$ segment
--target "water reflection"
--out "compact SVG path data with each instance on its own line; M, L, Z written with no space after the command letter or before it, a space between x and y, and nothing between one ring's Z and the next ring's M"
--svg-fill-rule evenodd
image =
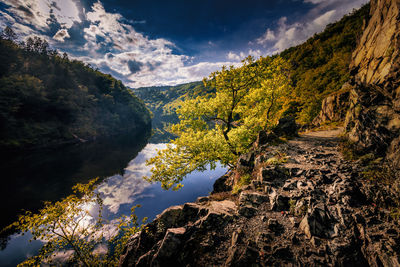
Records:
M42 207L43 201L56 201L72 193L71 187L77 183L85 183L89 180L95 177L105 177L123 172L128 163L138 154L146 144L150 133L137 135L126 135L100 140L96 142L65 147L61 149L53 150L32 152L10 155L0 155L0 170L2 179L0 189L0 203L4 203L1 207L0 225L0 229L8 225L17 219L18 214L23 210L35 211ZM2 249L7 244L6 237L3 233L2 238Z
M183 182L184 186L179 192L162 190L159 183L154 184L150 184L141 178L145 175L150 175L150 167L145 165L145 161L156 154L157 149L165 148L165 144L147 144L137 156L126 165L122 174L116 174L107 178L102 181L97 190L101 195L104 202L104 207L103 214L105 218L111 221L116 218L120 217L122 214L129 215L131 207L138 204L143 206L135 211L140 222L143 217L149 217L150 221L158 214L168 207L194 201L197 197L207 195L212 189L214 181L225 173L226 169L220 167L212 171L208 170L204 172L195 172L187 176ZM22 261L30 254L35 253L40 247L40 242L38 241L28 245L26 236L14 235L6 248L0 252L0 266L13 266Z

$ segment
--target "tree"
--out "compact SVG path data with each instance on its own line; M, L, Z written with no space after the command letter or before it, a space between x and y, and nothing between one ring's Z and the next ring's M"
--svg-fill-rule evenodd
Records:
M93 179L88 184L78 184L73 187L74 194L71 195L60 201L53 203L45 202L44 207L36 214L29 212L19 217L19 220L8 227L15 227L23 232L31 232L33 240L39 239L46 242L37 256L33 256L18 266L39 266L41 263L50 264L55 253L71 249L73 253L69 259L69 263L87 266L116 266L123 249L131 236L138 231L144 228L143 224L140 228L137 222L137 218L134 213L136 206L132 208L132 212L130 217L122 216L115 227L119 230L117 234L107 241L103 235L103 227L105 223L102 216L102 201L99 195L94 192L95 186L97 179ZM94 253L95 249L101 244L108 244L110 250L103 255Z
M17 35L16 34L12 28L8 26L6 26L6 29L5 27L1 34L1 38L11 41L15 41L17 39Z
M289 90L288 64L281 57L265 57L255 62L252 57L248 57L243 63L242 67L236 68L232 66L228 68L224 67L219 71L212 73L209 78L204 80L205 86L215 88L215 91L208 94L185 100L179 103L176 111L181 122L171 126L171 132L178 137L167 145L166 149L159 151L157 156L149 160L146 164L153 165L151 177L144 177L151 182L159 181L164 189L172 188L176 190L183 186L180 183L185 176L194 171L204 171L209 165L213 170L217 163L227 166L232 166L240 155L247 152L259 131L271 127L283 112Z

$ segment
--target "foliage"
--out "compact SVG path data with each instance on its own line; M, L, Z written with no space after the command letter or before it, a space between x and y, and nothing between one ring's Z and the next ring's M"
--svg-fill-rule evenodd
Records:
M28 212L20 216L18 221L11 225L24 233L29 231L32 235L32 240L43 240L45 243L37 256L33 256L18 266L36 266L41 263L51 264L57 252L72 250L73 253L68 260L68 262L85 266L116 266L120 256L124 247L127 243L130 236L144 228L138 226L136 215L134 213L136 206L132 208L132 212L129 218L125 216L120 218L115 226L119 230L116 235L112 237L108 244L105 239L103 228L105 221L102 216L102 201L99 195L94 192L95 186L97 179L93 179L88 184L78 184L73 187L74 194L71 195L60 201L54 203L44 202L44 208L35 214ZM106 243L109 247L107 253L95 253L95 249Z
M248 185L252 182L251 181L252 178L250 174L242 174L240 177L240 178L236 184L234 186L232 192L232 194L238 194L241 190L243 186Z
M179 117L179 123L172 125L170 131L179 137L169 143L165 150L159 151L157 156L149 160L147 164L154 164L151 177L146 179L152 182L159 181L164 189L174 188L178 189L182 186L180 182L186 174L196 170L203 171L208 166L215 169L217 161L223 165L232 166L240 155L247 152L259 131L270 127L275 124L277 120L284 111L287 100L287 95L290 90L287 72L288 64L281 58L262 58L256 62L250 57L243 61L243 67L236 68L232 66L213 73L204 82L207 88L216 88L207 94L184 100L180 102L176 111Z
M316 35L300 45L287 49L279 55L291 63L291 73L293 92L293 103L292 112L296 114L300 123L310 123L318 114L320 110L322 100L330 94L339 91L344 83L348 81L350 76L349 66L351 59L351 55L357 44L358 39L362 33L363 20L369 16L369 3L360 9L355 11L351 14L345 16L338 22L328 25L322 33Z
M55 50L51 50L47 42L37 37L29 38L25 42L17 43L11 29L7 27L0 37L0 147L10 149L43 146L69 142L79 139L90 139L101 136L107 136L142 129L150 124L150 113L139 99L119 81L77 60L69 60L66 54L61 56Z

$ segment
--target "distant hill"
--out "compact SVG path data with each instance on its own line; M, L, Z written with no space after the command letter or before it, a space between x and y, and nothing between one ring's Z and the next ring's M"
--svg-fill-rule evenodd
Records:
M0 149L12 149L32 147L43 147L113 135L133 131L137 132L149 127L151 118L150 113L142 101L129 90L119 81L77 60L69 60L66 54L62 56L49 48L47 42L36 37L28 39L26 43L17 44L13 39L13 34L4 35L5 30L0 40Z
M163 86L143 87L135 89L132 89L137 96L141 98L153 114L152 126L153 130L153 135L151 139L152 142L166 142L175 136L166 131L166 128L169 124L178 122L178 118L172 107L179 99L183 99L188 97L192 97L206 92L209 90L204 87L203 82L192 82L175 86Z

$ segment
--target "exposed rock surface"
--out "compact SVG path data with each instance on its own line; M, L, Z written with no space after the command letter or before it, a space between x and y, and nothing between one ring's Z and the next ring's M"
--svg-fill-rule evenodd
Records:
M346 83L340 91L325 98L322 103L321 110L318 116L313 120L312 124L315 126L319 126L326 122L341 122L345 120L346 114L348 110L350 105L349 100L350 91L352 88L351 84Z
M137 234L131 239L120 262L120 266L368 266L400 266L400 228L398 220L393 220L388 211L376 204L377 200L381 201L382 192L378 192L366 182L361 180L358 165L344 161L337 149L339 130L309 133L277 146L264 146L252 156L247 157L253 163L245 162L252 177L251 184L245 187L236 197L223 193L217 193L208 197L199 198L197 202L169 208L148 225L148 229ZM276 157L277 152L281 157L281 163L270 163L269 158ZM221 183L229 182L236 174L232 171L228 177L224 177Z
M400 167L400 94L400 0L371 0L371 15L357 48L353 54L353 59L350 67L353 77L350 83L354 88L350 94L350 109L346 118L346 128L350 140L358 144L360 149L384 155L393 162L395 166Z

